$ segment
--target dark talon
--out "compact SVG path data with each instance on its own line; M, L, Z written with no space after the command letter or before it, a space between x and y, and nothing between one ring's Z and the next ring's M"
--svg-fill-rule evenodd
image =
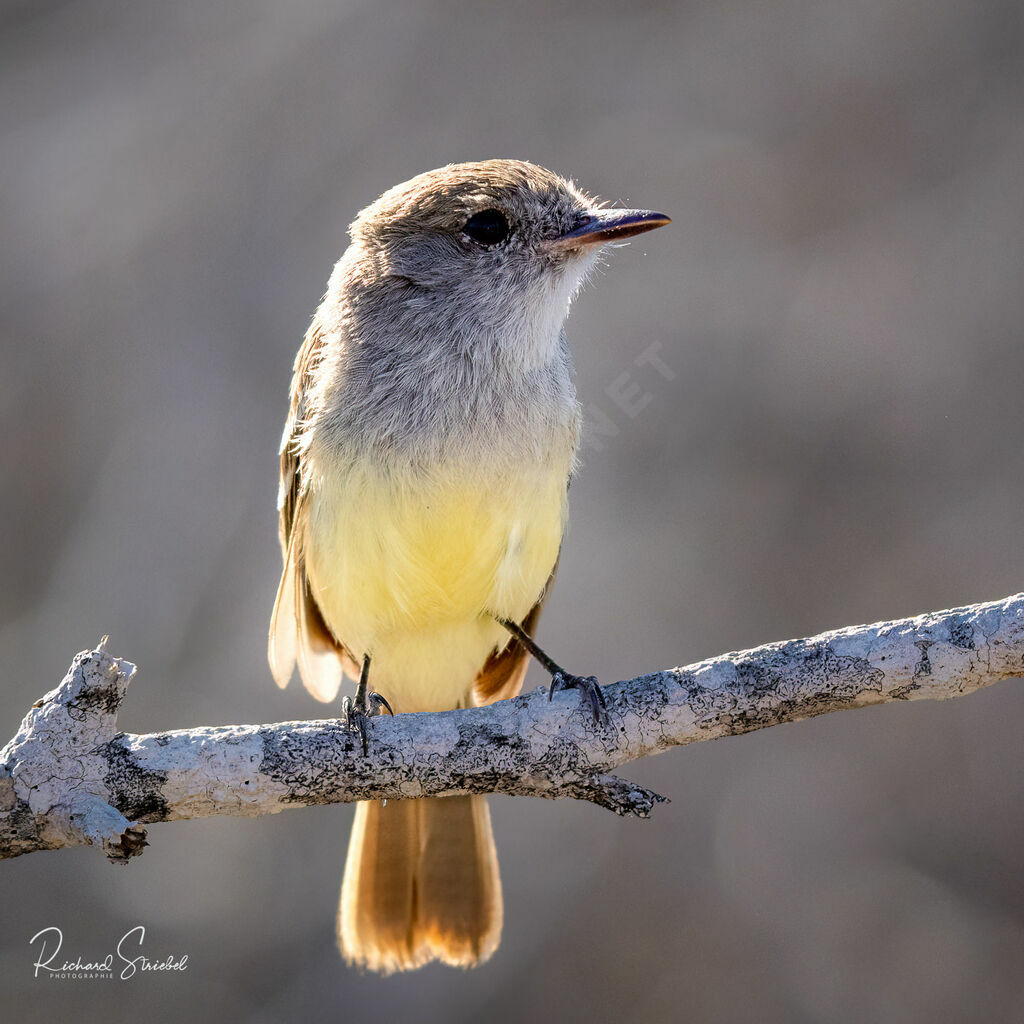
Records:
M390 705L384 696L372 690L368 695L368 703L370 707L369 715L379 714L381 707L386 708L389 715L393 717L394 713Z
M606 701L599 682L596 677L579 677L561 671L553 673L548 695L550 701L556 689L579 688L582 692L581 697L588 705L596 725L610 726L610 720L608 715Z

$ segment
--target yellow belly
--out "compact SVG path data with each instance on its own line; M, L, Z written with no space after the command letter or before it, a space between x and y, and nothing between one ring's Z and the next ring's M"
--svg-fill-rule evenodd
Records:
M375 467L351 467L322 475L314 491L305 557L311 586L328 625L358 659L366 652L371 655L371 684L400 711L441 710L467 702L476 675L494 646L506 643L507 635L492 616L521 620L535 604L556 562L565 522L567 467L534 466L508 474L445 468L428 473L386 474Z

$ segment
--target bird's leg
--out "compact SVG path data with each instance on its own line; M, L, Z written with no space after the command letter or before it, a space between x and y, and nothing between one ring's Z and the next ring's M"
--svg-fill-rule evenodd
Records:
M545 669L552 676L548 695L550 700L557 689L577 688L581 690L582 698L587 703L596 723L602 725L608 725L609 721L605 699L596 677L579 677L567 672L562 668L540 648L529 634L518 623L496 617L496 621L508 631Z
M382 695L368 688L370 656L365 654L363 660L355 698L345 697L342 703L342 715L349 729L359 734L364 755L368 754L368 737L366 725L368 718L380 714L382 708L386 708L389 714L394 714L388 702Z

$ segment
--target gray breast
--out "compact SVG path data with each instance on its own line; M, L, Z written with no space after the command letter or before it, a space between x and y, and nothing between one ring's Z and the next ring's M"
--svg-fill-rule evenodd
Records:
M477 343L402 345L379 341L345 346L323 396L321 425L334 443L379 458L421 463L486 460L517 463L525 460L572 459L578 440L579 412L571 379L571 364L563 333L553 347L553 359L541 366L523 370L488 338L477 339Z

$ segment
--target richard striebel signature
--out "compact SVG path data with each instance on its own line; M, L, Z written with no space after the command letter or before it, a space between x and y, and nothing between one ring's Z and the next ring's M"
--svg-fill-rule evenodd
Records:
M188 968L188 954L178 955L171 954L159 959L151 959L135 950L141 949L145 936L145 926L140 924L127 931L118 942L115 950L98 959L86 959L80 954L72 959L60 958L64 940L62 930L56 926L43 927L29 942L30 947L39 941L39 953L34 965L34 977L44 976L66 979L92 979L113 978L118 967L120 980L126 980L141 972L182 972Z

